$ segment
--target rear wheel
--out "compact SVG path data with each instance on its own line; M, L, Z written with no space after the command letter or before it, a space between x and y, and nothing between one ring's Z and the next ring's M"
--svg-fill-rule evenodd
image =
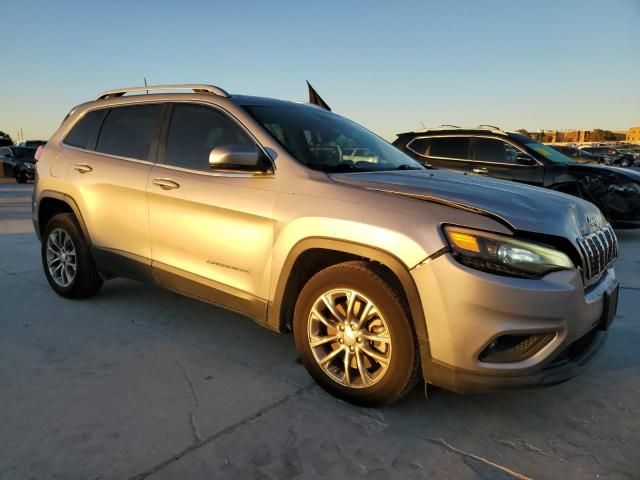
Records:
M93 261L86 241L72 214L65 213L53 216L46 225L42 240L41 251L42 261L45 274L50 285L56 293L68 298L84 298L97 294L103 282Z
M624 168L631 166L631 162L629 159L625 158L623 158L622 160L621 158L620 165L622 167L626 167Z
M357 404L368 406L377 406L391 403L397 400L414 386L418 378L419 368L419 354L406 302L392 280L388 278L383 270L368 262L348 262L333 266L319 272L305 285L297 301L294 316L294 334L297 348L302 361L313 378L326 390L336 396Z

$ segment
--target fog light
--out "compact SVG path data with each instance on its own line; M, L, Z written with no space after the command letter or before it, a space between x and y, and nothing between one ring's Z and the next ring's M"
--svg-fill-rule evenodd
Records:
M481 361L489 363L502 363L522 361L532 356L539 351L555 337L555 333L543 333L539 334L503 335L496 338L483 350L479 357Z

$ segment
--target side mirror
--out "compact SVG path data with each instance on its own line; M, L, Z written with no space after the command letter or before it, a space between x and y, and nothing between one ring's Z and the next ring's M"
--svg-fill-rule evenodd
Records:
M516 163L523 165L529 166L536 165L537 162L531 157L528 155L521 153L520 153L516 155Z
M241 145L225 145L212 149L209 155L209 164L212 169L217 170L243 172L265 172L269 170L268 164L268 160L261 150L253 146Z

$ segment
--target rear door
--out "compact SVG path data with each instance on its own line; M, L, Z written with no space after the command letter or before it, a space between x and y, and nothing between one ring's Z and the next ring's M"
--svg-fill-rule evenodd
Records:
M469 170L469 148L470 144L469 137L459 136L434 136L432 137L419 137L409 142L406 147L420 157L420 160L434 167L446 169L461 172L465 172Z
M134 262L124 262L124 268L142 263L150 268L151 251L146 193L147 180L155 155L155 146L164 107L161 102L120 106L88 112L72 129L64 139L65 153L70 159L71 167L67 176L68 193L78 205L89 233L99 264L117 260L128 259ZM135 272L123 272L135 277Z
M544 177L544 166L538 161L512 144L501 139L493 137L478 137L473 137L472 146L472 162L471 173L536 185L542 185ZM523 164L518 161L518 156L529 158L532 164L528 165Z
M242 145L260 148L247 131L225 112L212 106L194 103L175 103L167 115L160 150L159 163L154 166L147 184L154 275L166 286L240 311L256 318L264 318L268 296L274 224L273 211L275 199L274 176L246 172L226 173L212 170L209 164L209 153L213 148L229 145Z

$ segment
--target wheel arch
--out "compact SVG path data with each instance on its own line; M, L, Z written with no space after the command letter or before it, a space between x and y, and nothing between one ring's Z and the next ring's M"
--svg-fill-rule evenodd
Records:
M401 288L409 307L416 334L419 339L427 339L427 331L425 319L417 288L408 268L396 257L392 254L374 247L349 241L318 237L302 239L290 251L283 265L277 281L273 300L269 302L267 318L268 323L281 332L290 329L293 317L293 307L300 291L309 278L319 271L332 265L351 260L366 260L375 262L386 268Z
M41 193L37 207L37 224L36 233L40 239L47 223L53 216L62 213L72 213L76 219L87 242L91 245L91 239L79 208L74 199L68 195L57 191L50 190L46 190Z

